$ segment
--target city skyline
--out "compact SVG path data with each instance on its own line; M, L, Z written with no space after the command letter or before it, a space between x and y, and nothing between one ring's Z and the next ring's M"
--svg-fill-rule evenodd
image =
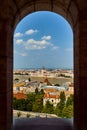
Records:
M50 12L46 11L42 11L34 13L33 13L27 16L23 19L20 22L17 26L14 33L14 69L19 68L42 68L43 66L46 68L73 68L73 33L71 28L68 22L61 16L55 13Z

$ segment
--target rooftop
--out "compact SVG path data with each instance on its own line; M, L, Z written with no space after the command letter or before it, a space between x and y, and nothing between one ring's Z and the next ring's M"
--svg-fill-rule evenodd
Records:
M17 98L18 99L26 99L27 97L27 95L22 93L13 93L13 96Z

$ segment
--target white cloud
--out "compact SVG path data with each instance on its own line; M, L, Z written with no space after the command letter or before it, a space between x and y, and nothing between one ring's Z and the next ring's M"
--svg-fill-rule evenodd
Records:
M50 34L49 36L44 36L40 39L45 40L50 40L51 38Z
M23 39L18 39L17 41L16 39L16 44L20 44L24 43Z
M53 48L51 49L56 50L60 48L57 46L53 46Z
M25 44L25 48L28 49L34 50L37 49L43 49L47 47L49 45L50 47L51 43L50 43L45 40L39 40L29 39Z
M22 37L24 35L22 33L18 32L19 33L15 33L14 36L15 37Z
M25 56L27 56L27 53L25 52L17 52L15 49L14 54L17 54L24 57Z
M71 52L73 51L73 48L69 48L65 49L66 51Z
M19 45L21 45L24 44L22 45L26 48L24 49L31 50L37 50L44 49L48 47L50 47L54 50L59 48L60 47L56 46L50 42L48 41L52 38L51 37L50 35L46 36L43 36L40 40L36 40L32 38L33 39L29 39L26 41L22 40L24 39L19 39L15 40L15 43ZM24 56L27 54L22 54ZM29 30L28 29L28 31L29 31Z
M24 53L20 53L18 54L24 57L27 56L27 53L23 52Z
M39 31L37 30L30 29L25 32L26 35L30 35Z

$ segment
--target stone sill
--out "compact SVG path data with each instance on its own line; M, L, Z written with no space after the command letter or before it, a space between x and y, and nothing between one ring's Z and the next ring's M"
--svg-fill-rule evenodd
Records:
M64 118L38 118L40 117L36 118L20 118L22 117L13 119L13 130L73 130L73 118L68 119Z

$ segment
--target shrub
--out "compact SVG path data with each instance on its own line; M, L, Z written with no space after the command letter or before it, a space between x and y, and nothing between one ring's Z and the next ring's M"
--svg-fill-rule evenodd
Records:
M30 114L28 112L26 116L28 119L30 116Z
M22 115L20 111L18 112L17 113L17 117L20 117Z

